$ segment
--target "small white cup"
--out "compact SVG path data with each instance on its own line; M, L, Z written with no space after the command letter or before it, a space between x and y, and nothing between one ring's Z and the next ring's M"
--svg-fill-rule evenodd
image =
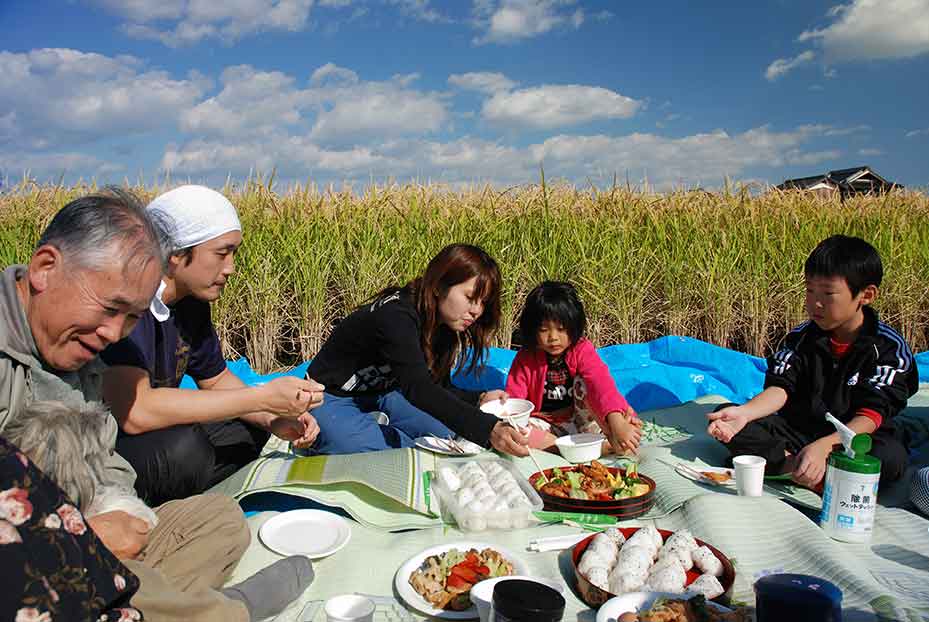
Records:
M368 414L380 425L389 425L389 416L385 413L381 411L372 411Z
M735 482L738 495L756 497L762 496L766 459L760 456L748 455L741 455L733 458L733 462L735 473Z
M327 622L372 622L375 610L375 605L373 601L366 597L354 594L346 594L329 598L324 606Z

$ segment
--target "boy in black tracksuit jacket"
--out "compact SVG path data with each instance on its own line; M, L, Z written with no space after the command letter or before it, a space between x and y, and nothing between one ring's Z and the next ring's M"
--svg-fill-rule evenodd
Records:
M733 456L746 454L764 456L768 475L792 471L795 481L813 488L821 485L829 452L841 441L833 426L824 418L827 411L858 433L869 433L874 443L870 453L882 461L881 483L898 480L906 470L909 455L894 419L918 388L918 372L914 356L902 336L881 321L868 305L875 299L883 274L879 253L862 239L836 235L820 243L805 263L806 307L810 320L797 327L785 338L782 348L769 359L764 391L742 406L729 406L710 414L709 433L725 444Z

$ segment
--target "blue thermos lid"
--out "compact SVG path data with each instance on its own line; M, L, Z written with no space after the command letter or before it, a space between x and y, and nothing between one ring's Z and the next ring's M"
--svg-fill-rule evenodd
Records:
M761 578L754 585L756 600L756 622L782 622L786 620L793 622L842 622L841 604L842 600L842 591L829 581L814 576L799 574L773 574Z

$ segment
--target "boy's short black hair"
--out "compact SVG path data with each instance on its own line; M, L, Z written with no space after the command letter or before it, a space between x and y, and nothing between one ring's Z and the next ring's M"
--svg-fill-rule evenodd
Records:
M583 335L586 329L586 317L583 305L574 286L567 282L545 281L532 290L527 297L519 322L521 338L524 346L533 349L537 347L537 334L544 320L558 321L565 329L574 345Z
M882 262L879 253L871 244L860 238L841 235L834 235L819 243L806 260L804 269L806 277L843 277L854 297L868 285L880 286L883 274Z

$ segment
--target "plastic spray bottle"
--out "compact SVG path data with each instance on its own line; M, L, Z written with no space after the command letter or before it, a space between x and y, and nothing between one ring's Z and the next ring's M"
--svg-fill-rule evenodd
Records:
M833 539L855 543L869 542L872 534L881 465L880 460L868 454L873 443L869 434L857 434L829 413L825 417L839 432L844 450L833 451L827 461L820 526Z

